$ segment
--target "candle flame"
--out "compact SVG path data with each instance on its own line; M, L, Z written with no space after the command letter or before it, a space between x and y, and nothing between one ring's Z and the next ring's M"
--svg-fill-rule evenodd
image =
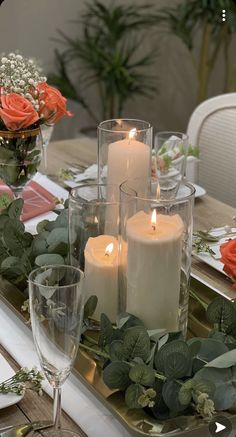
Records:
M117 119L116 121L119 126L123 125L122 124L122 120L121 119Z
M96 216L94 218L94 223L97 224L98 224L98 220Z
M129 133L129 139L133 139L135 136L137 132L137 130L138 129L134 128L130 130Z
M153 210L152 214L151 219L152 228L155 232L156 228L157 216L156 209L153 209Z
M114 244L112 243L111 243L108 245L107 246L105 250L105 255L108 256L111 254L114 248Z
M157 199L160 199L161 190L160 189L160 185L158 184L156 192L156 195Z

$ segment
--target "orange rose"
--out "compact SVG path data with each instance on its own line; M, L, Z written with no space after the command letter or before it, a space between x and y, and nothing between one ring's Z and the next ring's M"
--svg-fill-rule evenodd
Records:
M220 247L221 257L221 261L224 265L224 270L226 274L232 278L235 282L233 285L233 288L236 289L236 238L235 238L223 243Z
M0 109L0 116L8 130L12 130L13 131L23 129L28 127L34 124L40 118L37 112L30 101L18 94L14 93L11 93L6 95L1 95L0 100L1 104Z
M39 100L40 108L39 112L41 117L43 118L45 122L49 124L53 124L60 120L64 115L71 116L73 115L70 112L66 110L66 98L63 97L59 90L46 84L45 82L37 84L37 88L39 92Z

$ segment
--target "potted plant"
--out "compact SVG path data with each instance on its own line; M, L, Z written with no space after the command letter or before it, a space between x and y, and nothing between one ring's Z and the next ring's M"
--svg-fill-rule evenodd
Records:
M80 20L74 22L82 27L82 36L75 38L70 37L63 32L59 31L60 39L55 39L65 46L64 52L55 51L58 68L56 73L49 75L50 82L59 88L66 97L75 100L84 107L93 123L97 125L101 119L110 119L116 117L120 117L127 102L138 95L152 96L155 90L155 79L147 72L147 68L154 63L157 49L150 49L143 54L139 50L145 36L144 31L148 31L156 24L153 20L150 6L126 5L110 4L106 6L102 1L97 0L87 5ZM100 113L97 114L87 100L86 93L91 86L95 87L99 101ZM74 85L71 72L79 69L79 75Z
M197 94L197 102L199 103L207 98L208 87L211 76L216 66L219 56L223 54L224 70L224 83L222 91L225 92L229 91L230 87L231 70L235 67L229 55L229 51L232 37L236 30L236 8L232 0L183 0L177 6L171 7L165 7L157 11L155 15L156 21L165 31L170 32L180 38L189 51L196 71L198 85ZM197 42L200 37L200 50L196 51ZM222 10L226 11L225 20L222 20Z

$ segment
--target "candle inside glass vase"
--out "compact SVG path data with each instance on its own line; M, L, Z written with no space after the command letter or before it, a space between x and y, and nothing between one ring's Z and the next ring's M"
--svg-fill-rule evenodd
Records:
M95 319L100 319L101 313L105 313L109 317L112 322L115 322L117 314L118 300L118 241L113 237L109 235L100 235L94 238L89 238L86 245L84 254L85 256L85 279L86 299L92 295L96 295L98 298L98 304L94 316Z
M182 249L182 238L184 229L184 225L181 217L177 214L172 216L160 214L156 214L155 208L151 215L144 212L140 211L128 219L126 231L127 233L127 311L140 318L149 329L164 328L169 331L178 331L180 288L181 263Z

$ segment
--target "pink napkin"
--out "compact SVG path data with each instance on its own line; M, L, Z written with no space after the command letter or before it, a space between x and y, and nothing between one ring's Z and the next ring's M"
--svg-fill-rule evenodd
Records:
M49 192L35 181L31 181L24 190L23 193L24 204L22 218L23 221L26 221L32 218L52 210L55 208L55 197ZM8 194L13 198L13 195L9 187L5 185L1 180L0 183L0 196L4 192Z

